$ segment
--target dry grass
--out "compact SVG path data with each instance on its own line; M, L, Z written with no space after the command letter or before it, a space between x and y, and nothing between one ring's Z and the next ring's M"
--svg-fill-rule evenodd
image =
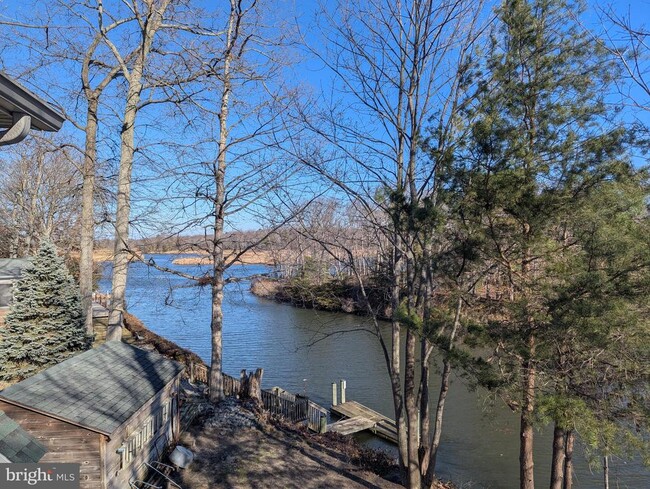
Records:
M252 281L251 286L251 292L256 296L270 299L274 299L279 292L280 292L282 288L282 284L278 280L266 278L257 278Z
M113 258L113 251L109 249L95 249L93 252L93 261L98 263L111 261Z
M236 261L236 263L245 264L251 264L273 265L274 261L270 253L265 251L250 250L243 253ZM180 257L173 260L173 264L178 265L209 265L211 262L211 258L208 254L189 257ZM225 250L224 253L226 262L233 259L236 253L234 250Z

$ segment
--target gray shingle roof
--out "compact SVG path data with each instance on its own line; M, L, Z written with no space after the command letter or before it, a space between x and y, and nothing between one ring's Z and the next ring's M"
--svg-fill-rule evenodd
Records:
M0 454L13 463L35 463L39 461L48 450L42 445L19 425L0 410Z
M0 392L0 399L45 413L91 430L110 435L168 383L182 371L182 365L159 355L121 342L112 341L68 359Z

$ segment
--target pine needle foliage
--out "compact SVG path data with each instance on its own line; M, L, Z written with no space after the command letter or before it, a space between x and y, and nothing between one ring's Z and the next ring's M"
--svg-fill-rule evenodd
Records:
M21 380L62 361L75 353L89 348L93 339L86 334L83 318L78 288L62 259L57 254L55 246L51 242L43 240L37 255L23 271L22 278L14 284L13 292L14 300L6 319L0 342L0 378L9 381Z
M478 253L494 269L501 295L485 301L488 318L476 329L475 340L494 351L490 360L500 373L499 395L521 415L520 488L535 488L533 450L534 424L552 421L555 427L590 438L584 419L597 419L603 422L641 423L644 395L641 339L646 309L648 266L643 177L632 166L627 152L635 137L606 102L607 91L618 72L598 43L573 20L580 14L580 3L567 0L504 0L498 10L498 21L492 33L488 57L477 73L477 94L468 111L471 131L458 165L462 191L461 214L482 232ZM612 440L598 440L611 454Z

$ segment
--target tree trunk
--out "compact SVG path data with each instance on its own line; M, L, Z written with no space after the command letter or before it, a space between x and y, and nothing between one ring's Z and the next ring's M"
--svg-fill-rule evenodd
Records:
M550 489L562 489L563 485L565 454L565 444L566 432L556 424L554 428L552 461L551 474Z
M524 386L520 431L520 489L534 489L534 462L533 447L534 435L533 418L535 399L535 393L536 371L534 364L535 342L535 337L531 331L528 341L528 350L529 358L524 364Z
M434 422L434 430L429 453L429 459L426 470L425 487L431 487L434 482L435 467L437 460L437 454L440 444L444 410L450 383L451 361L446 357L443 361L443 371L441 377L441 384Z
M238 394L241 399L243 399L247 397L249 389L249 377L248 377L246 369L242 369L240 372L240 386Z
M441 386L438 400L434 425L434 432L431 444L428 465L426 470L425 487L432 487L435 480L434 476L437 459L437 454L440 444L445 404L450 384L450 376L452 369L451 362L448 356L443 359L443 370L441 378ZM449 339L449 352L453 351L455 338L460 326L460 320L462 308L462 297L458 297L454 320Z
M248 375L246 369L241 370L240 375L240 386L239 395L241 399L250 399L262 403L261 392L261 385L263 373L263 369L258 368L253 372Z
M234 0L230 1L230 12L226 42L226 54L224 58L222 75L223 79L223 90L220 101L218 154L216 164L213 168L213 174L215 186L215 195L213 201L214 211L214 218L212 242L213 279L212 284L212 311L211 328L212 344L210 390L210 399L213 403L223 399L222 352L223 316L222 312L225 263L222 239L224 227L225 209L225 176L227 165L227 150L229 130L227 121L228 117L231 88L231 66L237 26L237 7Z
M407 469L408 465L407 450L407 436L408 432L406 422L404 404L404 399L401 391L400 366L401 356L400 351L401 337L401 328L399 323L393 321L392 330L392 340L393 344L392 349L391 364L389 367L389 373L393 395L393 399L397 429L399 454L398 461L402 481L405 485L408 479Z
M122 318L125 311L125 296L130 256L129 244L130 204L131 183L134 153L135 125L140 103L143 84L145 65L150 52L154 37L160 27L170 0L163 0L158 3L147 3L149 9L147 21L143 25L141 44L130 72L122 74L128 81L128 88L122 124L120 151L120 166L119 170L116 208L112 287L112 298L106 339L120 341L122 336Z
M420 339L421 345L421 370L419 395L420 437L419 460L421 476L425 487L430 485L427 477L430 458L430 452L431 448L430 439L430 432L431 428L430 417L429 389L431 356L433 352L433 346L425 334ZM422 303L422 318L428 318L431 314L431 303L430 299L433 288L433 278L431 268L427 266L422 266L420 273L422 283L420 295L420 299ZM424 253L423 258L423 263L431 263L432 250L431 249L431 243L427 242L423 249Z
M404 394L406 410L407 432L408 466L408 487L411 489L421 489L421 476L419 462L419 419L415 388L415 358L416 340L414 332L409 328L406 335L406 346Z
M38 199L40 192L43 175L43 155L40 151L37 155L37 160L38 164L37 168L36 175L33 175L32 186L29 205L29 211L27 219L27 227L28 231L25 242L27 254L29 256L35 256L39 246L38 240L39 234L36 227L38 208Z
M92 310L93 276L94 224L94 198L96 163L96 143L98 122L97 117L98 99L88 98L87 118L85 130L85 150L83 171L82 194L81 227L80 250L79 277L82 306L85 316L85 324L87 333L91 335L94 333Z
M610 485L609 484L609 459L607 455L605 455L603 459L603 467L604 485L604 489L609 489Z
M127 97L126 107L123 119L121 139L121 153L118 180L115 227L115 236L111 291L112 298L106 337L106 341L121 341L122 335L122 320L125 309L125 295L128 275L129 255L130 200L133 159L135 151L134 144L135 124L142 86L141 82L142 72L142 66L136 66L132 72Z
M429 444L430 432L430 415L429 392L430 368L430 357L431 347L430 342L425 338L421 338L421 356L422 362L421 367L420 390L419 396L420 396L419 410L420 416L420 438L419 459L421 475L425 478L425 486L428 484L426 477L428 469L431 445Z
M391 384L397 429L399 454L398 461L402 483L406 484L408 480L408 457L407 428L404 405L404 399L401 387L401 324L393 318L392 322L391 335L392 335L391 356L388 368ZM392 314L395 315L400 302L400 292L399 279L397 270L400 260L398 249L393 249L391 256L392 267L391 286L391 302ZM396 235L393 239L397 239Z
M563 489L572 489L573 475L573 455L575 434L572 430L568 430L566 436L565 454L564 475L564 484Z
M263 374L263 368L257 368L254 373L250 372L248 385L249 383L248 397L262 404L261 391L261 386Z
M223 251L219 245L213 253L213 271L212 294L211 335L211 363L209 385L209 398L212 403L218 402L224 399L222 368L222 340L223 318L222 306L223 302Z

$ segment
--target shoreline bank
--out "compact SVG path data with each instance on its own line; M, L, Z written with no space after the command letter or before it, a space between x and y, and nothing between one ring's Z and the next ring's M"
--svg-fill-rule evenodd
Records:
M390 320L392 311L389 304L383 298L383 294L379 287L370 284L365 287L367 301L357 284L353 280L343 279L333 279L317 283L303 279L277 279L265 277L257 277L251 283L250 292L257 297L281 303L289 304L294 307L344 313L360 316L368 316L369 305L380 320Z

